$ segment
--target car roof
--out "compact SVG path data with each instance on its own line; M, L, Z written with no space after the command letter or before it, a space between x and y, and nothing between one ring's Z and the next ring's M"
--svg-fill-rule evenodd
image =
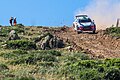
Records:
M75 17L77 18L78 17L89 17L86 15L76 15Z

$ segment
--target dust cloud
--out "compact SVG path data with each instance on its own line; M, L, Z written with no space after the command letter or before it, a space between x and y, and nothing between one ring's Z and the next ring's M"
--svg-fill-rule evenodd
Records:
M75 15L82 14L86 14L95 21L96 25L97 25L97 29L104 29L108 27L111 27L112 25L116 25L117 19L120 18L120 0L91 0L91 1L84 9L80 9L76 11Z

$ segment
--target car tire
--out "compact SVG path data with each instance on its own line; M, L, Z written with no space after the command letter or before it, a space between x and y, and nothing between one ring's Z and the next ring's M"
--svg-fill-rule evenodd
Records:
M75 25L73 23L73 28L75 28Z
M93 33L94 35L96 31L94 29Z
M77 32L77 34L83 33L81 32Z

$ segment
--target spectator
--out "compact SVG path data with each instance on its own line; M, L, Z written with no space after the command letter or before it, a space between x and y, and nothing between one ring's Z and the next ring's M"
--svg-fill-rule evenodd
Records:
M14 18L14 23L13 21L14 25L14 27L17 23L16 18Z
M0 33L2 31L2 27L0 25Z
M11 26L13 26L12 21L13 23L13 17L11 17L9 21Z

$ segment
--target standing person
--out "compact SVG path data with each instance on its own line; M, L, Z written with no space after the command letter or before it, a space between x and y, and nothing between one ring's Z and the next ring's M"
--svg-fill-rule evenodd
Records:
M14 25L14 27L17 23L16 18L14 18L14 23L13 21Z
M12 21L13 23L13 17L11 17L9 21L11 26L13 26Z

